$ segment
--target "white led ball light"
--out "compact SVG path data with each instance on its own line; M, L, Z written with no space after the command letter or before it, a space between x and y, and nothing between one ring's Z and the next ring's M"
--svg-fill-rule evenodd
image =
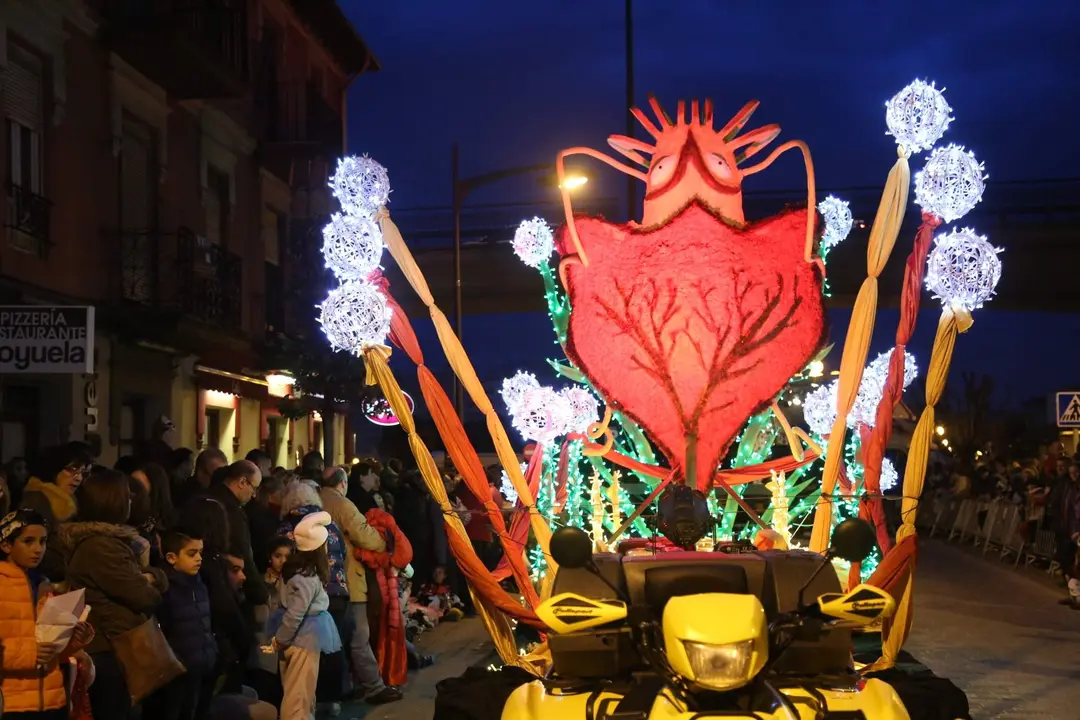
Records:
M860 383L855 402L846 420L848 426L853 428L860 425L872 428L876 423L877 408L881 401L888 378L889 367L893 349L880 355L865 368ZM918 370L915 357L905 350L903 388L908 388L917 376Z
M333 347L359 356L366 347L384 343L389 332L392 313L385 296L374 286L365 282L348 282L332 290L320 308L320 321L323 331Z
M540 388L540 384L532 373L518 370L513 377L504 379L500 393L509 413L515 415L527 392L534 389Z
M826 385L822 385L806 395L802 402L804 418L811 432L819 436L826 436L830 434L837 415L837 399L838 383L835 381Z
M343 210L348 214L372 217L387 204L390 192L390 185L387 170L376 161L366 156L349 156L339 159L336 171L329 181L329 185L335 198L339 201Z
M932 213L946 222L952 222L962 217L972 210L982 198L987 177L983 166L971 152L958 145L952 144L936 149L932 152L923 169L915 175L915 202L926 212Z
M530 267L537 268L547 261L554 249L553 231L544 219L535 216L532 220L523 220L515 232L512 244L512 248L521 261Z
M928 259L926 275L926 286L943 305L969 312L979 308L993 296L1001 275L1002 265L998 254L1002 251L990 244L985 236L980 236L970 229L962 229L937 237Z
M566 432L586 433L590 425L598 421L599 403L596 397L586 388L579 386L570 386L559 392L569 404L572 413L571 418L566 428Z
M895 487L897 484L899 477L897 469L891 460L887 458L883 458L879 480L880 490L883 493Z
M502 469L501 474L501 484L499 489L504 499L509 503L516 504L518 500L518 494L511 481L506 471ZM526 463L521 463L520 467L523 477L526 473L528 467Z
M572 418L573 411L568 401L552 388L546 386L528 390L512 417L512 423L526 440L532 440L542 444L548 444L564 433Z
M335 213L323 231L324 243L322 249L326 265L340 281L365 280L379 265L384 247L381 229L376 221L366 216L343 215Z
M952 120L951 108L940 90L935 87L933 83L928 84L920 80L916 80L907 86L886 103L886 122L889 134L893 136L898 144L913 154L930 149L943 135Z
M849 203L830 195L818 204L817 208L823 219L824 227L821 240L821 247L823 252L835 247L849 235L853 225L853 217L849 207Z

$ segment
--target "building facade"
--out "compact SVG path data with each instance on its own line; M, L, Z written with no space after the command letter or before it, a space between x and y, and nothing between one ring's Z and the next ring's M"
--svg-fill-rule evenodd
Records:
M323 448L324 433L332 434L335 462L345 460L346 413L290 419L280 417L278 396L290 389L267 368L261 349L268 333L288 332L304 318L289 313L288 291L295 263L308 258L330 204L325 178L344 149L345 90L356 77L379 66L333 0L219 0L203 3L112 0L4 0L0 5L0 109L5 139L0 148L6 190L0 218L0 462L67 440L88 440L106 465L148 439L158 417L170 418L178 433L174 445L200 449L215 445L233 459L256 447L265 447L280 465L293 466L304 451Z

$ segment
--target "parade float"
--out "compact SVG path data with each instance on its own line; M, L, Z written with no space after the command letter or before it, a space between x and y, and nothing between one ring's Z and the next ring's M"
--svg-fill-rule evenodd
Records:
M853 589L862 580L896 598L896 615L883 627L880 659L867 670L892 667L911 627L916 544L915 520L935 424L934 409L943 392L955 340L972 325L972 313L991 297L1001 273L998 250L971 229L934 233L964 216L981 200L985 179L982 163L960 145L938 145L952 119L950 106L935 86L917 80L886 103L886 125L898 148L867 241L867 268L844 339L830 347L824 305L828 251L845 238L853 220L845 202L831 197L817 203L812 157L804 142L790 139L753 162L781 132L776 124L745 131L758 103L751 102L720 126L710 101L678 104L673 119L651 98L651 114L633 109L650 141L615 135L608 142L633 165L581 146L559 152L555 168L562 179L569 155L589 156L646 183L641 220L620 224L574 214L567 189L562 190L566 224L555 233L540 219L523 222L512 242L517 256L540 273L561 357L551 360L551 383L522 372L502 383L501 409L486 392L450 323L439 307L388 210L390 187L387 171L368 156L342 158L330 183L342 209L324 230L326 264L341 281L320 308L320 323L333 346L364 359L369 384L377 384L405 433L427 487L442 507L450 545L503 662L543 675L551 659L544 644L523 655L513 637L515 624L551 631L535 610L549 597L558 568L549 547L557 527L585 528L596 551L616 551L621 539L654 535L647 513L672 486L699 491L715 521L711 541L753 540L760 549L794 547L796 530L812 523L806 549L824 554L840 521L857 515L874 527L876 553L843 566L844 584ZM410 286L429 311L443 353L474 406L482 413L517 509L508 525L491 495L485 471L445 391L430 370L412 328L379 271L386 249ZM439 469L415 429L410 404L389 367L387 341L415 364L422 397L453 465L483 505L505 553L504 565L490 573L478 558L448 500ZM909 348L925 284L942 309L925 376L925 399L901 475L885 457L895 408L918 370ZM923 151L929 155L913 182L922 217L905 263L894 349L867 363L879 297L878 277L893 253L909 203L910 159ZM798 151L806 172L806 204L767 218L743 217L743 182L789 151ZM900 482L902 524L894 534L886 524L881 490ZM523 466L502 417L537 449ZM839 356L838 375L829 383L820 371L829 350ZM746 486L764 484L767 508L747 502ZM807 429L790 423L783 408L801 404ZM512 578L519 594L503 590L504 578Z

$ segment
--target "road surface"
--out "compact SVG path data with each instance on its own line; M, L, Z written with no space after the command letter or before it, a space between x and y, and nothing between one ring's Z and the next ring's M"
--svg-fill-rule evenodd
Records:
M985 559L969 547L960 547L929 539L921 545L916 585L916 611L912 635L905 648L937 674L948 677L967 692L974 720L1076 720L1080 715L1080 612L1056 605L1065 592L1054 587L1040 571L1017 571L993 557Z

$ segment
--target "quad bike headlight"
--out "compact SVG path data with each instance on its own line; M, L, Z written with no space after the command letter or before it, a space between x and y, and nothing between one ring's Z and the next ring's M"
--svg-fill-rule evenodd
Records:
M750 673L754 644L753 639L741 642L722 645L715 645L683 641L688 660L694 675L693 682L713 690L723 691L730 690L746 684L752 679Z

